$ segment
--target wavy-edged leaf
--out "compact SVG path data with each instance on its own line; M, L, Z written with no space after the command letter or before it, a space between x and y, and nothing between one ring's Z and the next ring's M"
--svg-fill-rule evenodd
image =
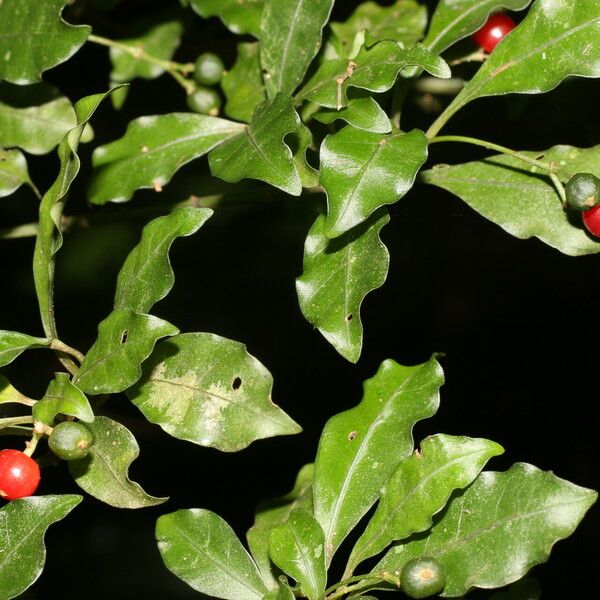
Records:
M156 343L160 338L176 335L179 331L175 326L155 316L138 313L125 308L115 310L98 325L98 338L87 353L73 381L84 392L92 394L113 393L122 392L137 382L142 374L141 364L151 354Z
M465 38L480 29L486 22L490 14L505 9L516 11L526 8L533 0L440 0L432 16L428 32L423 44L431 50L440 53L458 41Z
M0 367L8 365L22 353L26 350L36 348L45 348L50 345L51 339L36 337L12 331L4 330L0 330Z
M448 117L476 98L514 93L539 94L557 87L567 76L600 77L600 3L596 0L539 0L534 3L525 19L502 40L477 72L448 107L445 113Z
M406 49L392 41L384 40L368 48L362 47L353 61L343 58L325 61L296 96L296 101L311 100L324 107L339 109L347 105L346 92L351 87L377 92L384 92L392 88L400 71L409 66L421 67L436 77L447 78L451 76L450 68L442 58L432 53L419 43Z
M0 78L19 85L29 84L39 81L43 72L69 59L85 42L92 29L88 25L73 26L65 22L60 15L67 0L45 0L41 3L37 0L3 0L0 6Z
M260 28L261 16L263 8L264 0L190 0L190 4L199 15L205 18L213 16L218 16L223 22L233 33L240 34L248 33L258 38L260 35Z
M251 121L242 133L227 140L209 154L209 164L213 175L229 182L237 182L245 178L259 179L293 195L300 195L302 188L301 181L293 160L290 148L284 141L285 136L298 131L301 126L300 118L293 107L291 99L280 93L273 100L264 102L256 108Z
M303 188L312 188L319 186L319 172L308 163L306 155L309 148L314 148L314 142L311 130L303 124L297 132L288 136L286 141L289 145L293 155L293 160L300 178L301 182Z
M442 188L456 195L484 217L499 225L510 234L521 239L536 237L565 254L575 256L600 252L600 244L586 232L578 216L564 209L560 198L550 179L538 169L508 155L495 155L484 160L455 165L440 165L422 173L422 181ZM579 169L590 172L600 172L600 147L584 150L566 146L556 146L543 153L543 160L556 163L564 171L565 177ZM526 153L539 159L541 153Z
M6 147L18 147L31 154L39 155L50 152L61 140L67 131L76 126L76 116L71 102L55 87L45 82L28 86L18 86L2 82L0 86L0 145Z
M443 382L443 373L436 359L432 357L428 362L412 367L403 366L390 359L383 362L375 376L364 383L364 394L360 404L331 418L325 426L320 440L315 464L314 489L314 515L324 530L328 563L342 541L379 497L382 489L401 460L408 457L413 451L412 429L416 422L432 416L439 406L439 389Z
M161 189L183 165L207 153L225 140L243 131L243 125L226 120L206 115L187 113L171 113L166 115L144 116L130 122L124 136L116 141L96 148L93 154L94 171L88 194L90 201L95 204L103 204L107 202L122 202L130 199L136 189L147 188Z
M99 500L114 507L134 509L158 505L164 502L169 498L154 497L146 493L139 484L130 480L128 473L130 465L139 455L139 447L133 435L125 426L104 416L97 416L94 421L85 425L95 437L88 456L82 459L69 461L69 470L76 483L85 491Z
M252 43L242 43L237 45L237 58L235 64L224 76L221 82L222 89L227 100L224 109L226 114L232 118L246 122L250 122L255 108L267 99L266 92L262 76L258 42Z
M34 405L32 409L32 413L35 421L39 421L50 426L54 424L55 417L59 414L75 417L80 420L90 424L94 419L94 413L86 397L81 390L70 381L70 377L67 373L61 372L57 372L54 379L50 383L43 398Z
M339 119L346 122L355 128L369 132L382 134L391 132L391 123L387 115L376 101L371 97L362 97L349 99L346 106L340 110L332 109L325 109L313 115L316 120L326 124L330 124Z
M164 515L157 520L156 535L159 550L167 568L194 589L209 596L229 600L261 600L267 591L255 564L229 525L217 514L205 509L187 509Z
M159 425L172 436L205 446L214 447L223 451L239 451L257 439L299 433L300 427L271 401L272 377L265 367L255 358L249 354L243 344L210 333L188 333L176 336L160 344L144 367L144 375L136 387L126 392L130 399L150 421Z
M428 534L405 544L395 545L375 567L374 572L386 571L399 575L407 560L424 555L435 557L446 569L446 582L443 597L460 597L473 587L489 589L503 586L519 579L534 565L546 561L555 542L571 535L597 496L596 492L578 486L528 464L517 463L505 472L483 472L471 486L454 497Z
M155 58L166 61L170 60L180 43L180 39L183 28L179 21L173 20L160 23L152 27L141 36L118 41L128 46L141 49ZM111 47L109 53L113 68L110 75L111 81L119 83L130 81L138 77L146 79L153 79L163 74L166 69L154 62L150 62L141 57L137 57L117 47Z
M0 509L0 597L5 600L18 596L36 581L43 569L46 556L44 537L47 530L54 523L65 518L68 514L83 498L78 495L50 495L23 498L11 501Z
M38 233L34 253L34 282L42 321L46 334L56 337L56 327L54 322L53 307L54 256L62 245L61 219L69 188L79 171L80 163L77 151L86 124L102 101L111 91L84 97L74 105L77 125L67 132L58 146L58 154L60 162L60 170L57 178L43 197L40 203Z
M419 170L427 158L427 139L422 131L415 129L408 133L395 133L388 135L368 133L347 125L337 133L326 137L321 145L320 156L321 161L320 182L327 194L328 210L325 222L325 235L330 238L338 237L364 221L380 207L394 203L404 196L411 189Z
M303 593L309 600L319 600L323 595L326 585L327 577L324 546L324 534L320 526L311 513L303 509L295 509L290 514L288 520L271 531L269 542L269 553L274 563L284 572L298 582Z
M11 194L24 184L28 184L35 190L28 173L28 169L26 160L23 154L18 150L5 150L0 147L0 198Z
M427 438L420 444L420 451L416 451L408 458L400 463L383 490L377 507L364 532L354 546L349 560L348 571L352 571L362 561L379 553L394 541L406 539L412 534L427 530L432 525L432 517L444 507L455 490L465 488L473 482L490 458L500 454L504 451L497 443L484 439L438 434Z
M331 22L331 28L339 44L344 56L349 56L355 37L364 30L368 46L378 41L391 40L410 46L423 38L427 23L427 11L425 6L413 0L398 0L389 6L382 6L375 2L369 1L361 3L345 22Z
M264 581L269 588L276 586L277 582L273 571L269 553L269 539L272 530L287 521L292 511L302 508L311 512L313 507L312 488L314 469L314 464L310 463L302 467L298 473L293 489L289 493L282 497L260 502L256 510L254 525L249 529L246 535L249 548Z
M358 361L362 347L363 330L360 312L361 304L368 293L384 284L389 266L389 253L379 237L381 229L390 220L387 211L383 209L354 230L334 240L330 240L325 234L325 216L319 216L308 233L305 244L303 266L303 273L295 282L301 310L306 319L317 328L342 356L353 363Z
M154 304L166 296L173 286L175 278L169 259L169 249L176 238L192 235L211 217L213 211L207 208L179 207L169 214L154 219L144 227L140 241L127 257L118 275L114 304L115 309L126 308L136 312L148 313Z
M266 0L261 20L260 55L267 95L272 98L279 93L291 95L303 79L308 68L321 46L322 31L329 18L335 0Z

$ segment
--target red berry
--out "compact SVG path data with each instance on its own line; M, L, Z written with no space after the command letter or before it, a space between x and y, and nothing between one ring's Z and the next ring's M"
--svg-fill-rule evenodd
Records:
M500 41L511 31L516 27L515 22L507 15L503 13L497 13L490 16L484 26L470 37L471 39L485 51L491 53Z
M0 450L0 496L6 500L12 500L32 495L36 490L40 480L40 472L38 464L30 457L20 451L12 449Z
M587 229L592 235L596 237L600 237L600 205L597 205L592 208L588 210L582 212L583 220L584 224Z

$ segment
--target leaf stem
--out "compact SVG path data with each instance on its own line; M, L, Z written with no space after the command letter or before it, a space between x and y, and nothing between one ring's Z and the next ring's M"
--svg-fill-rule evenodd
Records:
M50 348L56 351L74 357L80 364L83 360L84 356L81 352L74 348L57 339L52 339L50 344Z
M12 417L0 418L0 429L7 427L30 424L34 423L33 422L33 418L30 414L26 416Z
M378 582L383 581L381 577L376 575L367 574L363 575L359 575L350 577L342 580L331 586L325 590L325 597L329 600L335 600L356 589L360 589L361 585L350 585L354 583L367 583L376 581Z
M161 67L173 77L184 89L188 95L192 94L196 87L196 85L185 77L194 70L194 63L178 63L173 61L160 59L146 52L143 47L130 45L104 37L92 34L88 37L88 41L104 46L117 49L128 54L138 60L144 60Z

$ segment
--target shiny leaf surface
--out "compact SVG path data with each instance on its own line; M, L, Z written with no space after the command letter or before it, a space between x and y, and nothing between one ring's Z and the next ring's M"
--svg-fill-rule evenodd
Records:
M382 489L401 460L408 457L413 451L412 428L416 422L434 415L439 405L439 389L443 382L443 372L433 357L426 363L412 367L403 366L389 359L383 362L375 376L365 382L363 398L358 406L334 416L326 424L320 439L315 466L314 488L314 515L324 530L328 563L342 541L379 497Z
M408 192L413 184L418 171L427 158L427 141L425 135L416 129L408 133L397 133L389 135L371 134L347 125L337 133L326 137L321 146L320 154L321 162L320 182L327 192L328 211L325 223L325 235L330 238L338 237L364 221L380 207L396 202Z
M36 337L16 332L4 330L0 330L0 367L8 365L23 352L28 349L49 347L50 339Z
M261 21L261 40L260 55L266 89L269 99L280 93L291 95L303 79L308 67L320 48L323 28L328 21L334 0L266 0Z
M178 334L178 329L169 323L152 315L136 313L128 309L116 309L98 325L98 338L86 355L73 382L85 392L91 394L114 393L123 391L137 382L142 373L141 364L151 353L157 341L161 338Z
M236 182L246 178L259 179L293 195L300 195L302 188L300 178L292 158L291 150L284 141L284 137L291 133L298 131L301 125L299 117L292 105L291 99L280 94L271 101L264 102L255 110L252 120L242 133L226 141L209 154L209 162L212 174L228 182Z
M128 474L130 465L139 455L139 447L132 433L123 425L104 416L99 416L85 426L93 433L94 439L88 455L83 459L69 461L69 469L76 483L85 491L99 500L114 507L134 509L157 505L165 502L167 498L154 497L146 493L140 485L130 480Z
M446 569L446 581L443 597L460 597L473 587L490 588L501 587L519 579L534 565L546 561L554 543L572 534L578 524L597 497L596 492L578 486L524 463L517 463L505 472L483 472L471 486L453 498L428 535L407 543L395 545L375 568L374 572L387 571L398 575L408 560L425 554L435 557Z
M362 347L363 330L360 312L360 307L366 295L383 284L386 280L389 263L389 253L379 237L381 229L390 219L384 208L354 230L334 240L330 240L325 234L325 216L318 217L307 236L304 250L303 273L295 282L301 310L306 319L319 330L341 355L351 362L358 362Z
M46 555L44 536L50 525L66 517L71 510L83 499L79 495L49 495L46 496L29 497L11 501L0 509L0 599L7 600L17 597L38 579L44 566Z
M238 34L249 33L255 37L259 37L261 16L263 8L264 0L190 0L190 4L199 15L206 18L213 16L218 16L229 29L234 33Z
M90 405L86 397L81 390L71 383L69 375L63 372L57 372L54 379L50 383L43 398L34 405L32 409L32 413L35 421L40 421L50 426L54 424L55 417L59 414L75 417L80 420L90 424L94 419L94 414Z
M261 600L268 591L261 579L255 564L229 525L215 513L204 509L187 509L161 516L157 521L156 534L159 550L167 568L193 588L209 596L231 600Z
M158 346L144 369L144 376L137 386L126 393L149 421L158 424L170 435L201 445L213 447L225 451L238 451L256 440L268 437L298 433L301 428L271 401L272 377L265 367L255 358L249 354L243 344L210 333L189 333L174 337Z
M37 0L4 0L0 5L0 58L0 78L21 85L38 82L43 72L69 59L85 42L91 30L87 25L73 26L66 23L60 15L67 0L45 0L41 3Z
M129 200L137 189L150 188L160 191L183 165L205 154L228 138L244 130L242 125L226 120L205 115L186 113L173 113L164 115L144 116L131 121L124 136L116 141L96 148L93 155L94 172L88 195L91 202L97 204L103 204L110 201L119 202Z
M389 119L386 114L377 102L371 97L349 99L345 107L339 110L333 109L325 109L314 115L314 118L322 123L329 124L339 119L345 121L355 128L374 133L390 133L391 129L391 124Z

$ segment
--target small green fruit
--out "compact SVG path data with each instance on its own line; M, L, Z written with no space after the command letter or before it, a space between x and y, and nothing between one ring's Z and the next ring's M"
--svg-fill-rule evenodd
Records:
M582 211L586 211L600 203L600 179L591 173L577 173L569 179L565 189L566 193L567 203L570 208Z
M49 437L48 442L50 449L60 458L67 461L80 459L85 457L88 453L93 442L93 435L89 429L80 422L66 421L55 426L52 431Z
M401 589L408 597L417 599L429 597L442 591L445 584L445 574L443 566L436 559L426 557L409 560L402 570L400 577Z
M221 103L221 99L217 92L211 89L202 87L198 87L192 94L188 96L187 101L188 107L193 111L201 114L205 114L213 116L218 116Z
M220 82L223 76L225 68L223 63L219 57L215 54L208 52L198 56L195 63L194 77L199 84L206 85L214 85Z

